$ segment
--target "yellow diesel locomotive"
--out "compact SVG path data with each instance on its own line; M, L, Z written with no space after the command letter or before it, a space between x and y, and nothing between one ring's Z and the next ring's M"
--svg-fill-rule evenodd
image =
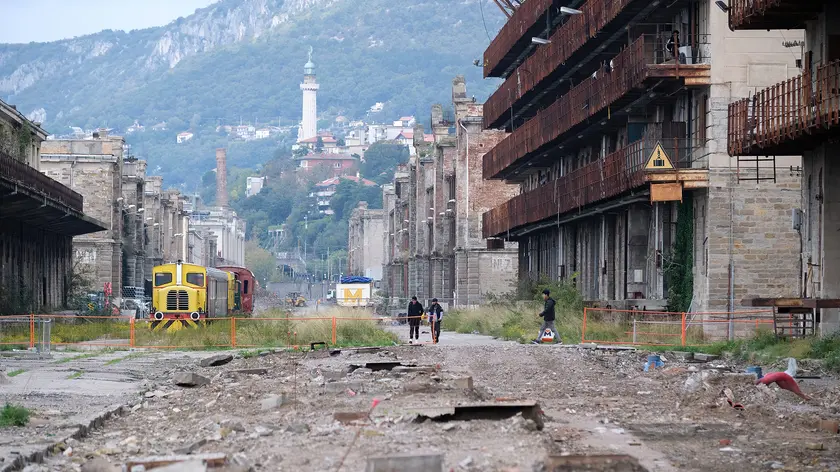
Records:
M153 267L153 287L151 317L151 329L156 330L171 330L186 327L193 327L206 320L228 316L234 312L238 282L232 272L179 262L161 265Z

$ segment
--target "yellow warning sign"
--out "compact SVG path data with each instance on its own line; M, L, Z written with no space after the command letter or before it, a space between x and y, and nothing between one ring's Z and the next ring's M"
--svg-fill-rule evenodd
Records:
M669 157L659 142L658 141L653 151L649 157L645 166L645 170L673 170L674 168Z

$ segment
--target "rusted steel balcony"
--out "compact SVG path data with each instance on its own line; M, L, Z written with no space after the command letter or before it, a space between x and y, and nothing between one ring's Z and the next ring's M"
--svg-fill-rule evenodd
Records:
M710 77L710 66L706 64L686 65L673 61L665 61L664 44L655 36L641 36L611 61L611 69L605 66L547 107L539 111L534 117L505 138L484 156L483 175L484 179L507 178L513 165L527 161L530 156L547 152L550 147L572 132L587 126L588 120L598 114L610 115L610 107L618 108L627 102L631 102L648 92L643 87L647 79L669 80L674 78L679 85L695 85L708 84Z
M557 180L551 181L533 190L521 194L483 214L483 234L484 238L495 237L505 237L509 231L572 211L597 202L614 197L646 184L644 166L648 156L656 144L654 140L645 140L636 142L605 157L575 170ZM662 143L668 153L674 155L666 143Z
M499 119L504 117L514 103L554 73L589 41L597 35L604 37L608 32L603 29L618 17L620 13L634 13L638 8L628 11L628 5L635 2L644 8L643 2L636 0L589 0L579 8L583 14L571 16L550 38L552 43L538 47L535 53L526 59L521 65L489 98L484 105L484 128L495 128ZM526 38L530 43L530 36Z
M833 3L837 0L729 0L729 29L736 30L740 29L745 30L753 29L760 30L783 29L804 29L806 21L814 19L828 3Z
M48 177L37 170L7 155L0 152L0 178L10 183L29 188L33 191L50 198L78 212L83 211L83 196L58 182Z
M484 77L498 77L531 43L531 37L538 36L538 32L545 30L546 24L544 17L546 12L553 4L553 0L529 0L520 6L502 28L484 52Z
M811 149L829 137L840 136L840 61L834 61L818 67L815 74L808 72L759 91L752 96L730 104L728 114L728 153L733 156L799 155L805 150Z

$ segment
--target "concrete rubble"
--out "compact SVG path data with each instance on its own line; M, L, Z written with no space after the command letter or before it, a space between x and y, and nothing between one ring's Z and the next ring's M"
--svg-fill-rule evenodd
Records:
M89 431L89 436L64 445L63 452L46 457L45 471L109 470L107 464L122 466L137 458L179 455L187 459L203 454L225 454L225 466L248 470L334 470L349 448L343 470L370 470L371 459L404 455L441 456L445 471L539 471L551 457L629 454L649 471L692 470L702 471L757 470L840 470L840 436L830 431L838 417L840 402L836 379L823 372L821 380L804 380L801 387L816 399L809 404L776 387L756 386L754 376L743 373L745 367L720 360L698 364L667 353L665 367L644 373L645 352L509 345L457 346L392 347L378 351L323 356L279 353L245 359L236 357L226 365L202 367L192 358L155 371L155 375L118 416ZM62 421L39 410L33 419L45 418L43 425L23 428L16 440ZM191 387L174 386L172 377L204 378ZM401 364L376 370L385 357ZM744 406L740 411L727 404L729 398ZM372 400L381 401L371 412ZM259 374L241 373L261 369Z

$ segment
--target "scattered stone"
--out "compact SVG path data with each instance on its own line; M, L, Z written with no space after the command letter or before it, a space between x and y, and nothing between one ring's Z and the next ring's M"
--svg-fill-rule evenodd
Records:
M262 437L266 437L272 435L273 431L270 429L263 426L259 426L255 427L255 432L258 436Z
M112 464L105 459L100 457L101 458L95 458L83 464L81 468L81 472L119 472L120 468L116 465Z
M295 423L287 426L285 429L286 432L297 434L305 434L309 432L311 428L307 424L301 423ZM325 434L318 434L321 435L327 435Z
M209 379L198 374L190 372L182 372L176 374L173 378L173 383L179 386L186 387L197 387L207 385L211 382Z
M474 462L472 457L468 455L468 457L458 463L458 466L465 469L470 467L473 463Z
M673 351L668 354L672 356L677 360L682 361L690 361L694 359L694 353L692 352Z
M242 423L240 419L225 419L220 422L220 427L223 428L230 429L231 431L244 432L245 428Z
M267 375L268 370L263 368L251 368L249 369L242 369L232 370L231 372L235 374L248 375Z
M344 393L348 389L357 392L363 391L363 386L361 382L346 381L344 382L337 382L329 383L325 384L325 389L327 393Z
M215 355L201 359L199 363L201 367L205 367L218 366L225 365L233 360L233 355L229 354L219 354Z
M523 413L519 413L510 419L511 426L515 428L522 428L528 431L537 431L539 428L537 424L534 420L525 418L522 414Z
M818 429L822 431L828 432L833 434L837 434L840 429L840 423L835 420L821 420L818 425Z
M173 453L179 455L184 455L191 454L200 448L207 443L207 439L201 439L187 446L174 450Z
M207 467L201 460L195 460L193 461L186 461L175 463L163 467L153 468L155 472L207 472Z
M727 439L720 439L719 442L720 446L727 446L731 445L731 440Z
M457 426L455 423L447 423L441 428L445 431L450 431L458 427Z
M770 469L775 470L783 469L785 467L783 463L776 461L771 461L773 462L769 462L765 463L765 466Z
M395 471L408 472L420 472L439 471L443 470L443 455L438 454L436 455L413 455L374 457L368 458L367 463L366 472L391 472Z
M805 447L809 450L819 451L824 450L824 445L821 443L808 443Z
M474 386L473 379L470 375L466 377L458 378L454 379L454 383L457 388L464 390L473 390Z
M286 394L282 394L280 395L272 395L266 398L261 401L261 410L266 411L275 409L279 408L284 405L287 401Z
M427 382L412 382L405 385L403 389L405 393L414 394L418 394L433 393L438 391L439 389L438 385Z
M695 361L706 362L710 362L719 359L718 355L707 354L703 353L694 353L693 358Z

